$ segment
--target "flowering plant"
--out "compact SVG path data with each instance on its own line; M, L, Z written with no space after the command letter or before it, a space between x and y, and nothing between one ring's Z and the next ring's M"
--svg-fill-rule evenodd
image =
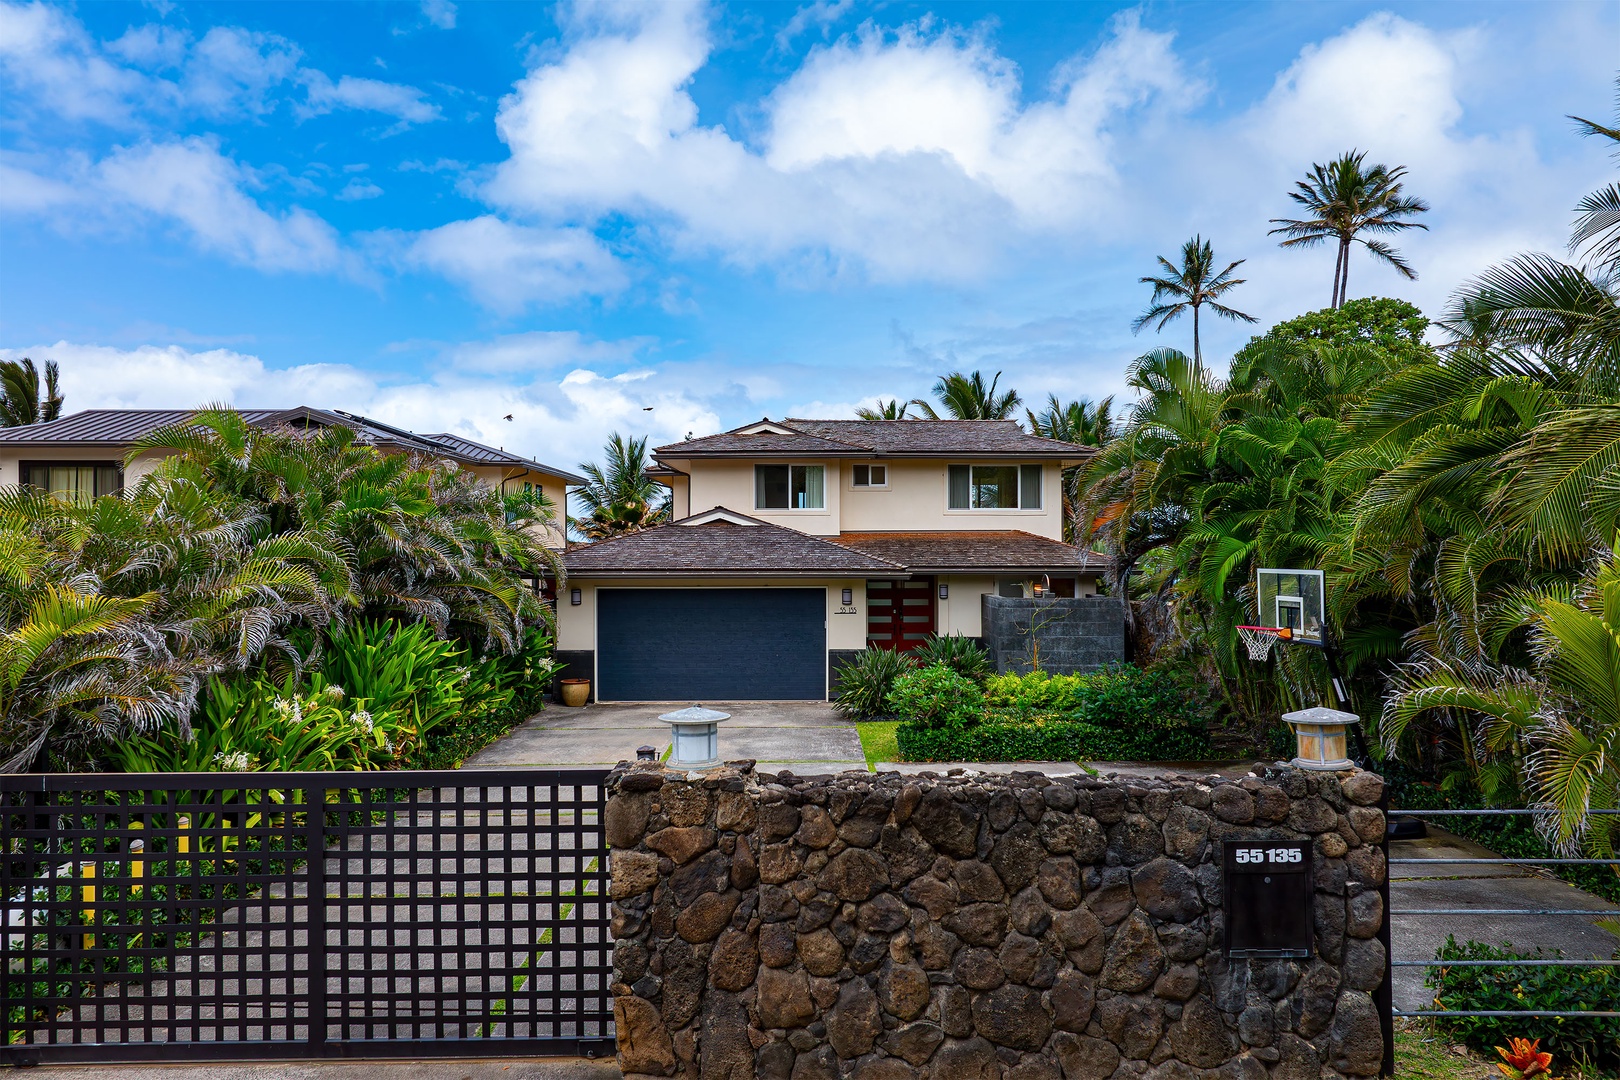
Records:
M1539 1051L1540 1039L1510 1038L1509 1048L1496 1047L1497 1054L1505 1060L1496 1067L1510 1080L1522 1080L1550 1073L1553 1054Z

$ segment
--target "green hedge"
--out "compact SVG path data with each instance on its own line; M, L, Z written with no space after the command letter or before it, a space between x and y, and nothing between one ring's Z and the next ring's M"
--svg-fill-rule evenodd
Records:
M1620 961L1616 967L1431 967L1424 985L1433 988L1436 1007L1449 1010L1512 1011L1541 1008L1550 1011L1597 1011L1614 1009L1620 1001ZM1554 1072L1566 1076L1578 1065L1586 1076L1615 1076L1620 1068L1620 1018L1517 1018L1476 1017L1438 1020L1441 1026L1484 1054L1515 1036L1541 1040L1541 1049L1554 1055ZM1514 950L1508 942L1499 949L1473 940L1460 945L1451 936L1436 954L1437 961L1543 959L1543 953Z
M897 715L904 721L896 732L903 760L1017 761L1022 760L1192 760L1209 757L1211 750L1208 728L1214 709L1207 692L1180 673L1161 669L1140 669L1126 665L1087 675L1051 676L1041 673L992 677L986 684L982 706L975 699L972 718L940 709L934 693L960 686L944 675L926 676L927 669L902 679L907 693L890 696Z

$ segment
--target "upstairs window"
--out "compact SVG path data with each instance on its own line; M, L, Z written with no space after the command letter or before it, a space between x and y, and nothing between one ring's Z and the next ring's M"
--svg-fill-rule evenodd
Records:
M1042 465L949 465L948 470L948 507L955 510L1005 510L1009 509L1038 510L1041 506Z
M756 465L756 509L825 509L824 465Z
M23 483L48 492L67 501L85 504L100 496L118 493L123 489L122 469L116 462L22 462L21 477Z
M887 478L886 465L877 465L857 464L852 467L852 486L856 488L881 488L887 486Z

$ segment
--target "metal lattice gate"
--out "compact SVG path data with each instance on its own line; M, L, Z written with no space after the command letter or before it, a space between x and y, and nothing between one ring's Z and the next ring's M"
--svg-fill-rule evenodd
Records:
M601 828L606 770L504 770L475 772L142 774L0 776L0 892L5 1018L0 1063L411 1056L604 1055L613 1049L607 850Z

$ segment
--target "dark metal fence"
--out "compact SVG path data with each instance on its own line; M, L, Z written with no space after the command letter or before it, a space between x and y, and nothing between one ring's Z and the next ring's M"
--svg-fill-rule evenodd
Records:
M607 851L601 830L606 770L505 770L493 771L290 774L243 773L0 776L0 933L5 1019L0 1064L39 1062L612 1053L613 1045Z
M1388 910L1389 919L1476 916L1592 917L1617 916L1616 909L1562 908L1551 907L1519 908L1426 907ZM1527 958L1523 959L1438 959L1390 956L1390 969L1403 967L1440 968L1485 967L1497 968L1572 967L1615 967L1616 959ZM1392 1017L1608 1018L1620 1017L1620 1002L1615 1009L1584 1009L1456 1010L1434 1009L1391 1010ZM1411 865L1430 867L1457 865L1555 866L1589 865L1594 866L1620 866L1620 859L1530 858L1500 856L1488 858L1481 857L1389 858L1390 866ZM1546 812L1527 809L1419 810L1390 810L1393 816L1416 818L1535 816ZM1620 810L1592 810L1593 815L1620 815ZM1532 949L1536 943L1520 943Z

